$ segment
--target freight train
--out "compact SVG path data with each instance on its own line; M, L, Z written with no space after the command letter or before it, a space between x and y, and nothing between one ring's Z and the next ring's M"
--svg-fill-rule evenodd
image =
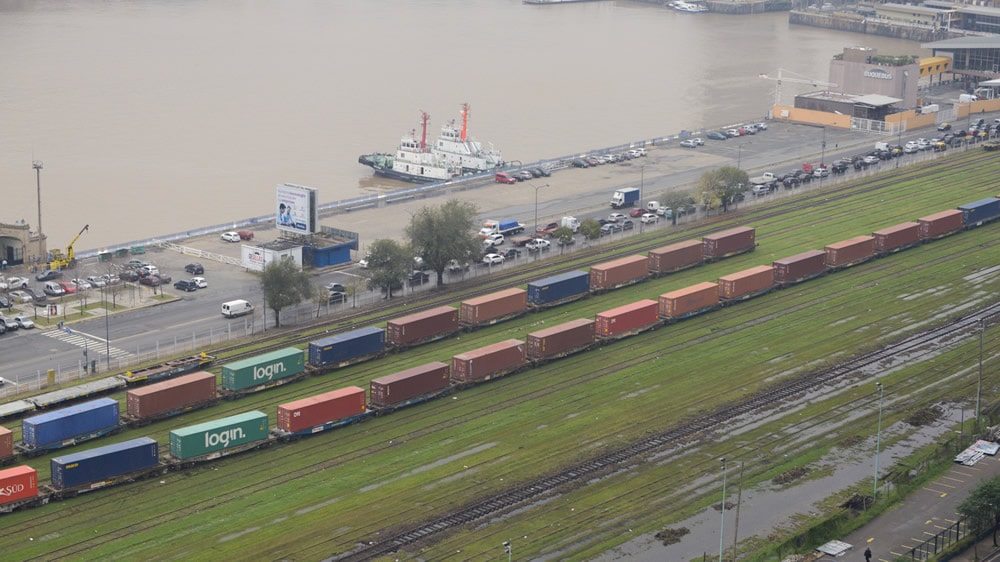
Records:
M715 283L705 282L595 314L595 319L579 319L527 334L526 340L511 339L455 355L449 363L433 362L370 381L367 403L365 389L351 386L277 406L277 428L270 429L267 415L257 410L170 432L170 453L160 456L157 442L146 437L50 459L52 474L50 485L39 487L36 470L23 466L0 471L0 489L11 491L0 499L0 512L46 503L51 498L59 498L270 445L274 442L315 434L396 410L620 339L855 265L1000 219L1000 198L989 198L833 244L722 277ZM534 285L537 303L567 302L587 294L638 282L657 273L686 268L711 259L754 249L753 230L736 229L723 233L741 242L719 246L718 255L673 260L689 252L693 244L683 242L647 255L647 270L639 273L632 258L596 265L585 289L579 275L568 274L529 285L529 290L510 289L463 303L464 314L451 307L441 307L390 321L386 329L367 328L309 343L308 353L293 347L223 366L222 389L215 389L216 376L203 371L127 392L127 413L118 421L116 400L102 399L24 420L20 450L27 452L59 441L80 441L74 431L86 426L88 432L106 434L127 423L140 425L192 409L212 405L218 398L255 392L309 375L306 356L314 374L381 355L390 344L404 347L450 336L466 325L479 325L513 317L528 311ZM12 432L0 426L0 459L15 459Z

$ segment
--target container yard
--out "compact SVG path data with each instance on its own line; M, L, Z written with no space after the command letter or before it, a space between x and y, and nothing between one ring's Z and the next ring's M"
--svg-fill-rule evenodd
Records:
M702 264L704 257L703 242L698 240L688 240L652 250L648 254L648 271L655 277L669 273L675 272Z
M222 388L231 391L243 390L263 385L267 385L278 380L294 376L304 372L305 366L304 354L302 350L291 347L248 359L228 364L222 367Z
M375 379L370 382L370 404L374 407L382 408L391 407L398 407L418 398L443 390L449 386L450 378L450 366L442 362L433 362Z
M460 323L465 326L476 327L488 325L519 316L527 312L527 291L519 288L511 288L461 302L460 307Z
M277 409L277 426L279 430L289 433L309 433L324 429L337 422L350 420L366 412L366 404L365 389L354 386L339 389L318 395L279 405Z
M763 294L775 288L774 270L773 266L757 266L749 269L719 278L718 289L720 299L724 301L742 300Z
M661 318L671 321L675 321L709 311L720 305L718 283L703 282L696 285L673 291L660 295L658 305L658 313Z
M308 343L308 364L315 367L324 367L328 366L341 367L379 355L385 351L385 330L379 327L367 327L315 341Z
M859 236L847 240L831 244L825 247L827 268L833 270L852 266L866 261L874 256L874 236Z
M929 215L918 219L919 229L919 235L922 240L930 240L940 238L956 232L964 228L962 211L955 209L951 209Z
M647 299L598 313L595 318L595 333L599 339L615 339L638 333L656 327L659 321L658 312L659 302Z
M526 339L527 355L531 360L552 360L585 349L593 345L595 333L595 321L588 319L577 319L556 326L533 332L528 334Z
M528 301L530 306L537 309L547 308L567 303L588 296L590 289L590 273L585 271L575 271L550 277L537 281L528 283Z
M881 255L899 251L912 247L920 243L920 225L916 222L906 222L873 232L875 252Z
M755 235L755 228L747 227L739 227L704 236L702 240L703 248L703 257L707 262L752 251L756 248Z
M216 400L216 375L204 371L130 390L126 394L126 417L135 420L143 420L185 411L204 405L210 404Z
M427 342L449 336L459 330L458 310L449 306L441 306L432 309L391 320L387 324L388 341L395 346L404 346Z
M526 347L525 342L515 339L511 339L453 356L452 360L451 373L452 380L460 382L484 381L511 373L526 365Z
M774 281L781 286L787 286L815 278L826 273L826 252L821 250L811 250L788 257L776 260L771 264L774 269Z
M589 280L591 292L598 293L638 283L647 279L650 275L648 267L649 260L647 256L635 255L614 260L591 266Z

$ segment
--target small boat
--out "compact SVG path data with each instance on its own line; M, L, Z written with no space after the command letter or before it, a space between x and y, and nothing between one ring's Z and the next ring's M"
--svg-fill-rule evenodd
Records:
M454 120L443 126L440 135L432 149L433 153L443 158L446 164L452 167L461 169L462 173L481 173L491 171L503 165L502 154L491 145L489 149L485 149L482 144L471 139L467 134L470 109L469 104L463 104L461 111L462 121L461 129L457 128Z
M668 3L668 6L678 11L688 13L700 13L709 11L707 6L699 4L686 2L682 0L675 0Z
M428 149L426 143L427 124L430 116L425 112L421 112L422 136L418 139L414 130L402 138L395 154L377 153L358 156L359 163L371 167L376 175L398 180L417 183L429 183L446 181L460 174L460 170L448 164L444 158Z

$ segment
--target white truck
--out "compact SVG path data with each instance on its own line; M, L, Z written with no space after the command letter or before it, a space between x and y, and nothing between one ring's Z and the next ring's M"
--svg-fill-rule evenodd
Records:
M478 234L479 237L485 239L494 234L500 234L505 236L509 236L520 233L524 231L524 225L515 220L510 219L500 220L488 220L484 221L483 225Z
M771 172L765 172L758 176L749 178L751 185L763 185L776 180L777 176Z
M580 221L575 217L570 216L566 216L561 218L560 225L563 227L569 228L574 234L578 232L580 224Z

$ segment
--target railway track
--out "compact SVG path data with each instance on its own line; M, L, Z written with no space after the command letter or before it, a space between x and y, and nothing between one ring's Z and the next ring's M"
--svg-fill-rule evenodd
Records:
M976 329L982 319L1000 313L1000 302L940 327L930 329L907 338L898 343L849 361L830 369L804 375L779 387L767 390L738 403L726 405L709 414L689 420L683 424L566 469L458 509L444 516L417 524L388 537L383 537L341 555L336 555L328 560L346 561L367 560L386 555L444 532L497 515L548 494L557 493L562 488L582 482L596 475L623 468L624 464L665 447L674 446L686 440L711 431L739 418L773 406L802 393L816 389L866 367L878 364L889 358L917 349L940 339Z

